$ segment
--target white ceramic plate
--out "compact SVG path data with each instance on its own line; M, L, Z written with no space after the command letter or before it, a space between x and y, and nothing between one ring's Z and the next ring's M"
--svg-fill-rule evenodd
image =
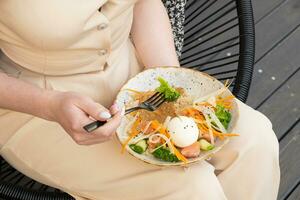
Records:
M120 106L132 101L131 92L124 89L131 89L139 91L146 91L153 90L159 86L159 82L157 81L157 77L161 77L174 87L180 87L185 89L186 93L194 99L200 98L210 94L224 87L223 84L216 79L204 73L194 70L184 68L172 67L160 67L146 70L138 74L127 82L122 88L117 96L117 102ZM170 163L170 162L161 161L157 159L151 155L139 154L135 152L127 145L126 149L130 154L139 159L147 163L162 166L180 166L184 164L183 162ZM222 141L217 139L214 149L206 152L202 151L199 157L195 158L189 159L188 164L201 161L210 158L214 154L220 150L229 140L229 138ZM128 120L125 116L122 121L120 126L117 131L117 136L122 145L127 138L128 138L128 134L124 131L126 126L128 122ZM232 119L228 129L231 131L238 117L238 112L236 103L235 102L232 111ZM231 94L229 90L225 92L226 96Z

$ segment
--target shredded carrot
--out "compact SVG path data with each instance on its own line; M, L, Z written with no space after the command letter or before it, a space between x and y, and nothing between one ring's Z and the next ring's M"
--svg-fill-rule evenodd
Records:
M161 124L156 120L153 120L151 124L151 127L156 130L160 133L164 135L168 138L170 138L170 134L168 132L165 127L161 126L163 125ZM174 153L178 159L184 162L185 163L187 163L188 160L182 155L174 145L174 144L171 140L170 144L171 144L170 148L172 148Z
M212 131L214 136L218 137L220 140L224 140L224 138L223 134L217 131L214 130Z
M230 100L234 99L234 96L233 95L229 95L229 96L223 98L223 101Z
M204 124L207 123L203 120L195 119L194 117L194 121L198 124Z
M213 107L210 103L206 102L198 102L200 103L196 103L196 105L200 105L204 106Z
M152 122L151 120L151 127L156 130L157 128L158 130L161 126L161 125L157 120L153 120Z
M130 135L124 143L123 142L121 153L124 153L125 151L126 146L130 141L133 138L139 134L141 132L138 129L138 125L139 125L141 120L138 117L132 126L131 130L130 131Z
M197 120L204 120L204 117L197 109L193 108L188 108L184 110L183 113L185 115L189 117L191 117Z
M157 120L153 120L151 124L152 128L156 130L160 133L164 135L168 138L170 138L170 135L166 129L166 128L161 125ZM177 158L185 163L187 163L188 160L182 155L174 145L174 144L171 140L170 144L172 145L170 147L173 151Z
M230 137L235 136L239 136L239 134L231 133L224 133L221 135Z
M172 141L170 142L171 146L170 149L171 147L173 151L177 158L182 161L186 164L188 161L188 159L180 153L176 147L175 147L173 142Z
M124 89L124 90L132 92L140 95L140 94L144 93L133 89Z
M213 129L211 129L214 136L220 138L222 140L223 140L225 135L222 135L224 134L220 132L212 128ZM204 124L199 124L200 131L203 132L209 132L209 130L207 126L205 125L207 124L202 123Z
M168 132L165 127L162 127L164 126L157 121L158 120L153 120L151 124L152 129L153 129L161 134L167 136L165 137L170 138L170 134ZM162 138L162 143L163 143L165 142Z
M200 113L198 110L189 108L185 110L189 113L193 113L189 115L189 116L193 117L195 122L198 124L198 129L199 127L200 131L205 133L209 132L209 127L208 129L207 123L202 115L200 114L197 116L201 116L201 119L197 119L196 111L198 111L197 113ZM222 133L217 130L213 128L210 130L212 130L213 136L217 137L222 140L224 140L224 137L237 136L236 134L226 134ZM230 98L232 98L231 96Z
M232 101L235 97L233 95L229 95L229 96L223 98L220 96L217 97L216 103L223 106L227 109L231 109L232 105Z

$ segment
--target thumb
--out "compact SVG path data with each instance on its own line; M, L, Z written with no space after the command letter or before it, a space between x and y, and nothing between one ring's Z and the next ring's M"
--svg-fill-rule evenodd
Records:
M105 108L105 107L98 103L91 101L87 101L89 102L84 102L82 105L82 109L90 116L96 120L103 121L105 121L111 118L111 115L108 109Z

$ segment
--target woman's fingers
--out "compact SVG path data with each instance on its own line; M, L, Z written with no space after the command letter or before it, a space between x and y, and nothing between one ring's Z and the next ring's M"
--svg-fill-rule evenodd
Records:
M95 130L96 131L91 132L95 137L102 136L109 138L114 134L116 130L119 126L121 122L122 117L124 114L124 112L122 110L118 112L109 120L102 126Z
M122 116L123 116L125 111L121 110L118 112L102 126L95 130L89 133L83 130L78 133L73 134L73 138L76 142L77 144L84 145L90 145L99 143L104 142L110 139L116 131L119 126L121 122ZM81 119L86 123L91 123L90 119Z
M114 133L116 130L120 125L122 118L123 117L125 112L124 108L123 108L119 111L109 120L107 122L103 127L103 130L104 128L107 132L111 132Z
M83 145L87 145L99 143L109 140L119 126L121 121L122 115L125 113L117 107L117 104L113 104L109 110L103 106L95 102L91 98L83 96L79 94L71 92L64 92L57 96L57 102L53 108L55 115L55 120L61 125L77 144ZM106 121L105 124L94 131L90 133L86 132L83 127L88 124L96 120L101 121Z
M81 101L80 104L81 109L82 109L90 116L96 120L103 121L105 121L111 118L111 116L110 111L103 106L89 99L84 100L86 101Z
M116 102L114 102L114 103L110 108L110 113L113 115L115 115L118 111L119 113L120 109Z

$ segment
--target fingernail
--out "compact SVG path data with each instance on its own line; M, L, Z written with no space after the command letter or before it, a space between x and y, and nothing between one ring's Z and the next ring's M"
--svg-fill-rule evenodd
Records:
M107 119L111 118L111 114L110 113L106 111L102 111L101 113L100 111L99 117L104 118L102 119Z
M119 107L115 102L112 106L112 109L118 111L119 111Z

